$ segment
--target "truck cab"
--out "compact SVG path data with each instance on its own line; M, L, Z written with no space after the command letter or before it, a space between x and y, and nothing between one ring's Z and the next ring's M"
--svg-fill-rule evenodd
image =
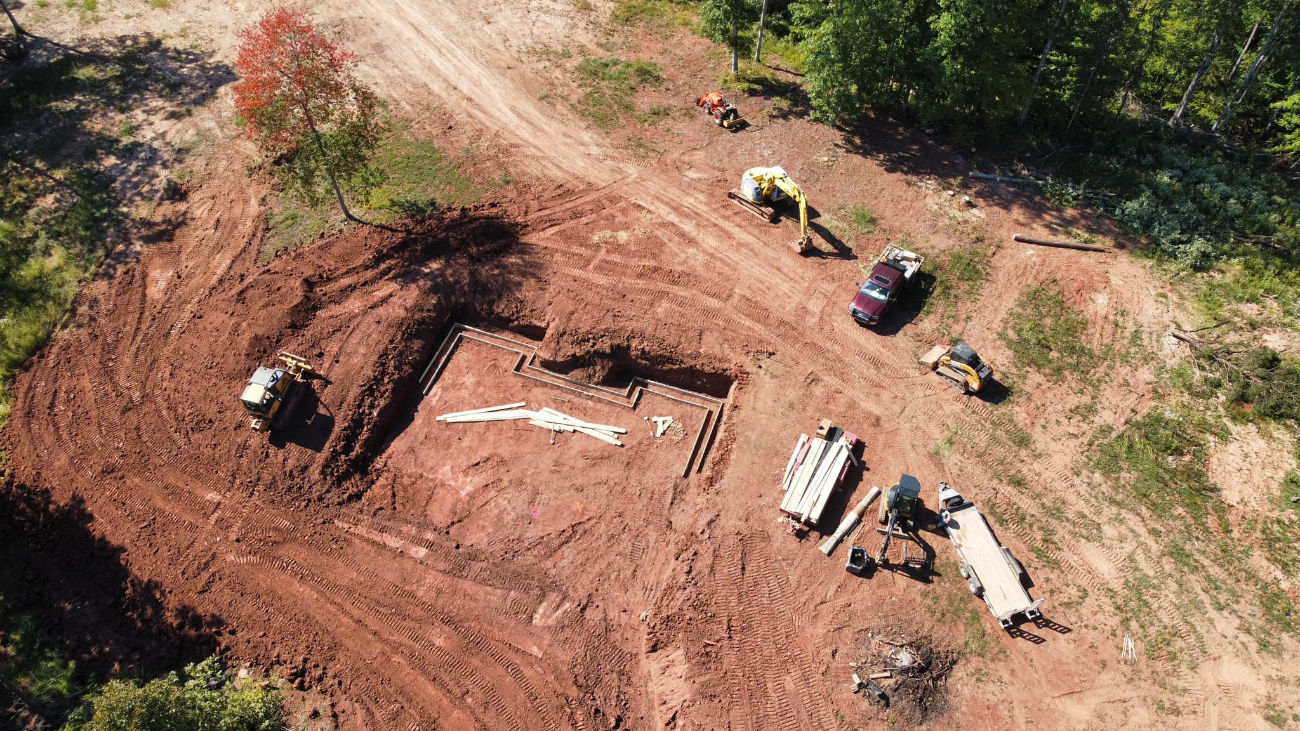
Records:
M861 286L848 308L852 317L861 324L870 326L877 324L902 291L912 282L923 261L922 257L915 253L890 245L882 254L865 282Z

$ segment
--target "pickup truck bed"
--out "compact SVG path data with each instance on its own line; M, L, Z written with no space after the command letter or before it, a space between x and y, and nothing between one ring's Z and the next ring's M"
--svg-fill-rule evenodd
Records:
M1022 614L1030 621L1040 617L1037 607L1044 601L1031 599L1021 579L1022 569L1008 550L999 543L985 519L973 503L963 498L943 482L940 487L941 522L958 553L961 563L962 574L967 578L973 592L982 597L992 613L1003 627L1011 627L1013 615Z

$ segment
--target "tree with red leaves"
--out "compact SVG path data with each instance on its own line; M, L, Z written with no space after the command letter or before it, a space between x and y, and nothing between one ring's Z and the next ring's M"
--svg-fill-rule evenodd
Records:
M342 187L364 192L378 183L382 175L368 165L384 131L378 97L354 77L355 56L337 46L317 30L302 8L275 8L263 16L256 25L242 31L236 67L243 78L234 88L236 106L248 131L268 155L284 163L281 169L291 187L313 205L322 202L322 177L329 182L345 218L364 223L347 208Z

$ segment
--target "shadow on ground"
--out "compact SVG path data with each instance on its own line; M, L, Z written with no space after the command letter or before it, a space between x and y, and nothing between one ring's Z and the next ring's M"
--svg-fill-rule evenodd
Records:
M45 720L50 727L59 727L78 700L78 694L49 686L50 667L72 660L73 690L83 690L117 675L154 676L211 654L218 648L213 633L223 627L220 617L202 614L192 608L167 606L164 587L137 579L127 565L124 549L97 536L92 529L93 517L77 497L67 503L56 503L48 493L11 482L0 488L0 635L8 652L0 654L0 724L20 718ZM44 685L32 679L47 679Z

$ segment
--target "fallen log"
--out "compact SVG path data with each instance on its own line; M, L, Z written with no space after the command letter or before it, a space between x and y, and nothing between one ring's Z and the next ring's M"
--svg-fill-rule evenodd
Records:
M1021 234L1016 234L1011 238L1018 242L1041 246L1098 252L1105 252L1112 250L1105 247L1066 241L1055 241L1028 237Z
M1041 184L1041 181L1028 178L1007 176L986 173L974 172L969 174L969 177L1003 183L1024 184L1032 184L1034 185Z

